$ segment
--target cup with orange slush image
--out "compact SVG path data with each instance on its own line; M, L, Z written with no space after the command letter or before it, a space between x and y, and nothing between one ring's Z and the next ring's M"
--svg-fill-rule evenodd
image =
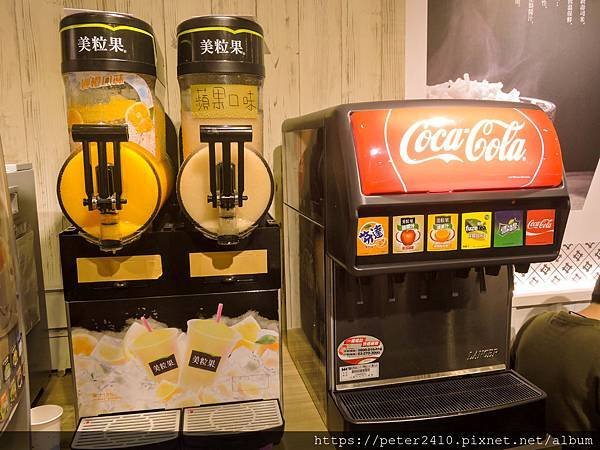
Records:
M222 304L219 305L215 319L193 319L188 321L186 350L180 376L180 384L186 388L200 389L211 385L219 374L221 374L226 365L227 358L242 337L240 333L221 322Z
M177 328L168 328L152 329L146 319L142 317L142 321L148 332L140 334L131 343L128 350L143 364L151 378L158 382L167 381L174 383L178 382L180 369L176 356L177 348L177 343L180 332Z
M446 229L437 229L432 232L432 237L435 241L440 242L445 242L451 239L454 235L453 230L445 228Z

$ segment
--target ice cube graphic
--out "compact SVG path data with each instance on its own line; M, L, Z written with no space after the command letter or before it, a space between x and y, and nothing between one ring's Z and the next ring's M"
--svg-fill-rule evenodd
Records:
M239 347L233 351L227 361L228 366L225 373L230 376L238 376L252 373L260 369L261 365L260 358L252 351L245 347Z
M278 370L279 366L279 353L269 349L263 353L261 357L261 361L264 367L270 370Z

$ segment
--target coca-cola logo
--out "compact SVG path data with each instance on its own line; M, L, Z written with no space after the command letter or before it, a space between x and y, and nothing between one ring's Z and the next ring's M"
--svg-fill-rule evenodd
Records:
M545 218L547 219L537 220L530 220L528 223L528 228L533 229L542 229L553 230L554 226L554 221L553 219Z
M452 127L453 121L442 118L435 118L417 121L408 128L401 140L399 149L400 157L404 163L411 165L422 164L436 159L449 163L454 161L462 163L483 160L487 162L494 161L518 161L525 160L526 154L526 140L517 134L525 127L525 123L514 120L510 122L492 119L485 119L478 121L472 128L460 128Z
M554 236L556 212L552 209L547 209L545 210L531 210L527 211L526 245L551 245L554 241Z
M542 111L525 107L511 106L494 106L491 101L478 106L473 103L457 103L440 101L390 109L355 111L350 115L362 190L365 195L396 193L469 191L474 190L535 188L558 186L562 183L562 159L556 133L550 120Z

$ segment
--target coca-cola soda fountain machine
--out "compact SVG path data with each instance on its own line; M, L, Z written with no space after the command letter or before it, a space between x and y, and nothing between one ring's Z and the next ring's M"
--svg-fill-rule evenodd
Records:
M558 138L550 119L536 106L516 103L459 101L400 101L344 105L284 122L284 174L287 346L329 430L390 429L394 430L543 431L545 393L509 368L509 335L514 271L526 272L530 263L554 260L558 255L570 208Z

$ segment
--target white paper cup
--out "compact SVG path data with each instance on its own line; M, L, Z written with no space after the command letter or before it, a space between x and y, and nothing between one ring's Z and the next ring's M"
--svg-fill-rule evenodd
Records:
M60 450L61 417L63 413L63 408L56 405L43 405L31 409L31 420L32 440L32 450Z

